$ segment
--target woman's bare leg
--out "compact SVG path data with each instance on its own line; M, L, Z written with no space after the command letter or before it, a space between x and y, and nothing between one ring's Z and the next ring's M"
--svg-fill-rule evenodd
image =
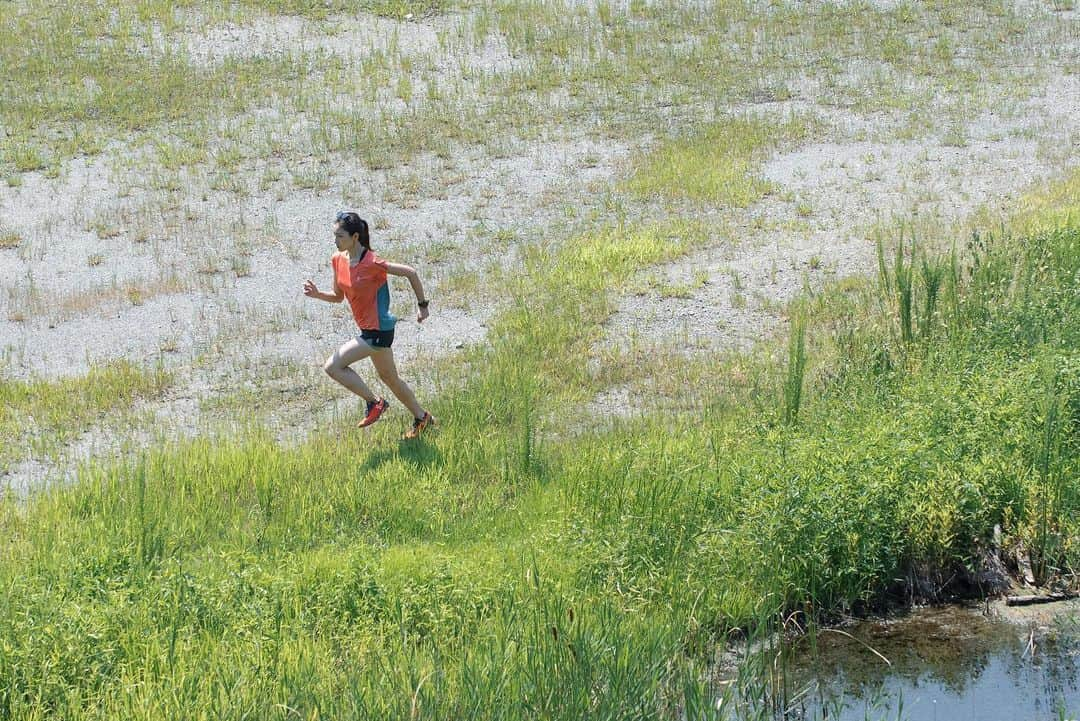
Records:
M355 371L351 370L350 365L364 358L372 355L375 350L365 342L354 338L344 344L331 356L327 359L323 366L324 371L333 379L357 395L370 402L374 402L378 399Z
M372 362L381 380L408 410L413 414L414 418L422 418L426 411L418 403L411 389L398 375L391 348L385 349L378 349L370 355Z

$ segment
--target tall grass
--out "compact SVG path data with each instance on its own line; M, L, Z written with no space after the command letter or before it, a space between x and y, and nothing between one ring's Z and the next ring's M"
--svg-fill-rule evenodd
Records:
M1059 397L1057 371L1052 364L1044 370L1045 389L1041 395L1038 410L1042 420L1042 432L1034 463L1035 476L1039 484L1035 511L1035 524L1033 569L1037 582L1044 583L1059 574L1061 569L1055 565L1063 550L1060 536L1059 517L1063 505L1066 482L1061 476L1061 461L1062 427L1067 421L1063 417L1063 399Z
M806 363L805 339L806 325L805 319L801 312L797 312L791 320L787 375L784 384L784 409L783 414L785 422L792 424L796 422L801 402Z
M589 380L582 366L586 340L614 307L607 293L631 270L674 257L694 244L693 228L615 228L581 238L558 252L536 247L511 305L492 328L491 347L470 352L461 375L434 405L444 424L439 434L420 444L398 444L392 417L363 436L322 435L290 448L257 434L153 449L120 465L88 465L78 484L41 493L25 505L1 502L0 706L7 717L144 718L329 716L339 718L671 718L687 712L715 718L721 690L701 667L713 644L739 629L771 629L794 611L817 618L882 602L900 579L929 563L957 574L998 524L1010 542L1046 540L1042 567L1066 577L1077 568L1076 340L1075 285L1080 233L1070 229L1017 240L986 240L983 255L1020 257L1029 292L1014 288L1015 266L965 258L959 302L963 324L909 347L892 372L878 367L873 345L890 337L891 314L864 325L846 374L823 393L810 381L799 405L799 425L788 425L777 406L751 402L751 393L781 394L785 375L779 368L770 387L728 388L745 402L697 408L692 414L651 415L571 437L558 430ZM825 292L811 301L808 318L836 317L835 297ZM1047 431L1046 365L1058 374L1051 431ZM1038 320L1045 328L1036 337L1018 326Z
M893 276L896 288L898 316L901 339L906 343L910 343L913 339L912 316L913 296L912 273L914 265L914 239L911 243L912 257L906 266L903 237L902 234L895 250L894 272Z
M913 237L905 244L903 227L894 250L891 270L886 263L884 241L879 237L877 241L878 285L885 307L893 308L901 341L906 345L918 338L927 341L936 327L950 322L941 318L938 306L943 290L947 293L954 322L958 311L960 277L955 252L948 255L937 255L924 248L920 248Z
M923 304L922 315L919 321L920 337L925 340L930 336L933 328L937 321L937 305L942 285L947 268L947 259L941 258L933 258L924 251L920 260L920 265L923 296Z

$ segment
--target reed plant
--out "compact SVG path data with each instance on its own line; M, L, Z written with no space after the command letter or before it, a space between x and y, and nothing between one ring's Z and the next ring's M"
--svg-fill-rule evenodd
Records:
M655 414L571 436L558 432L559 409L573 406L591 382L579 363L582 343L613 309L609 290L632 269L676 257L697 242L694 229L615 227L571 242L555 257L536 249L514 291L517 299L492 326L490 346L468 350L462 372L435 402L443 430L421 444L398 444L391 417L362 437L324 434L287 448L258 431L153 448L121 464L89 463L77 484L40 493L25 504L0 501L0 580L8 590L1 605L0 707L12 719L47 714L69 718L231 716L551 718L671 718L693 708L700 718L756 716L762 705L714 704L724 691L701 665L712 644L740 630L770 634L795 612L811 619L882 603L900 578L929 561L951 569L965 564L996 524L1012 539L1047 539L1047 570L1076 568L1075 391L1067 344L1077 338L1076 316L1058 312L1075 280L1076 230L1024 239L1034 294L1005 294L992 304L969 285L985 277L967 273L959 303L978 297L988 315L964 313L966 326L905 353L903 373L874 370L869 341L862 361L827 393L803 395L797 425L786 424L783 409L752 403L752 394L782 395L787 369L776 366L766 384L727 382L738 403L696 407L693 413ZM1016 314L1048 313L1044 361L1018 351L1014 324ZM1052 458L1038 387L1046 363L1064 375L1055 389ZM799 695L780 674L760 702L785 707ZM813 298L809 318L829 316L830 293ZM893 317L860 332L885 334Z
M904 343L910 343L913 339L912 309L913 299L913 274L915 246L914 238L911 242L911 258L906 267L903 234L901 233L895 252L894 259L893 278L895 283L898 318L901 338Z
M921 255L920 261L923 301L922 315L919 321L919 327L920 335L924 340L929 338L936 320L936 316L938 300L947 268L945 258L933 257L925 251Z
M805 319L801 312L796 312L791 319L790 339L788 353L788 369L783 389L784 393L783 417L786 423L791 424L796 423L801 402L806 364L805 336L806 330L806 324Z

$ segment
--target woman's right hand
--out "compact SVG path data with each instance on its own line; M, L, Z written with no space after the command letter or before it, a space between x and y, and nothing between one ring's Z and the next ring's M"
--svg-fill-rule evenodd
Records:
M312 297L316 297L319 293L319 292L313 281L309 279L304 283L303 292L305 296Z

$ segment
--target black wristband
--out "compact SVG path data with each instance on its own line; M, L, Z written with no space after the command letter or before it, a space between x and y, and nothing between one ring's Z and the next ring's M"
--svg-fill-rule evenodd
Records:
M418 301L418 307L422 309L427 308L429 304L429 300Z

